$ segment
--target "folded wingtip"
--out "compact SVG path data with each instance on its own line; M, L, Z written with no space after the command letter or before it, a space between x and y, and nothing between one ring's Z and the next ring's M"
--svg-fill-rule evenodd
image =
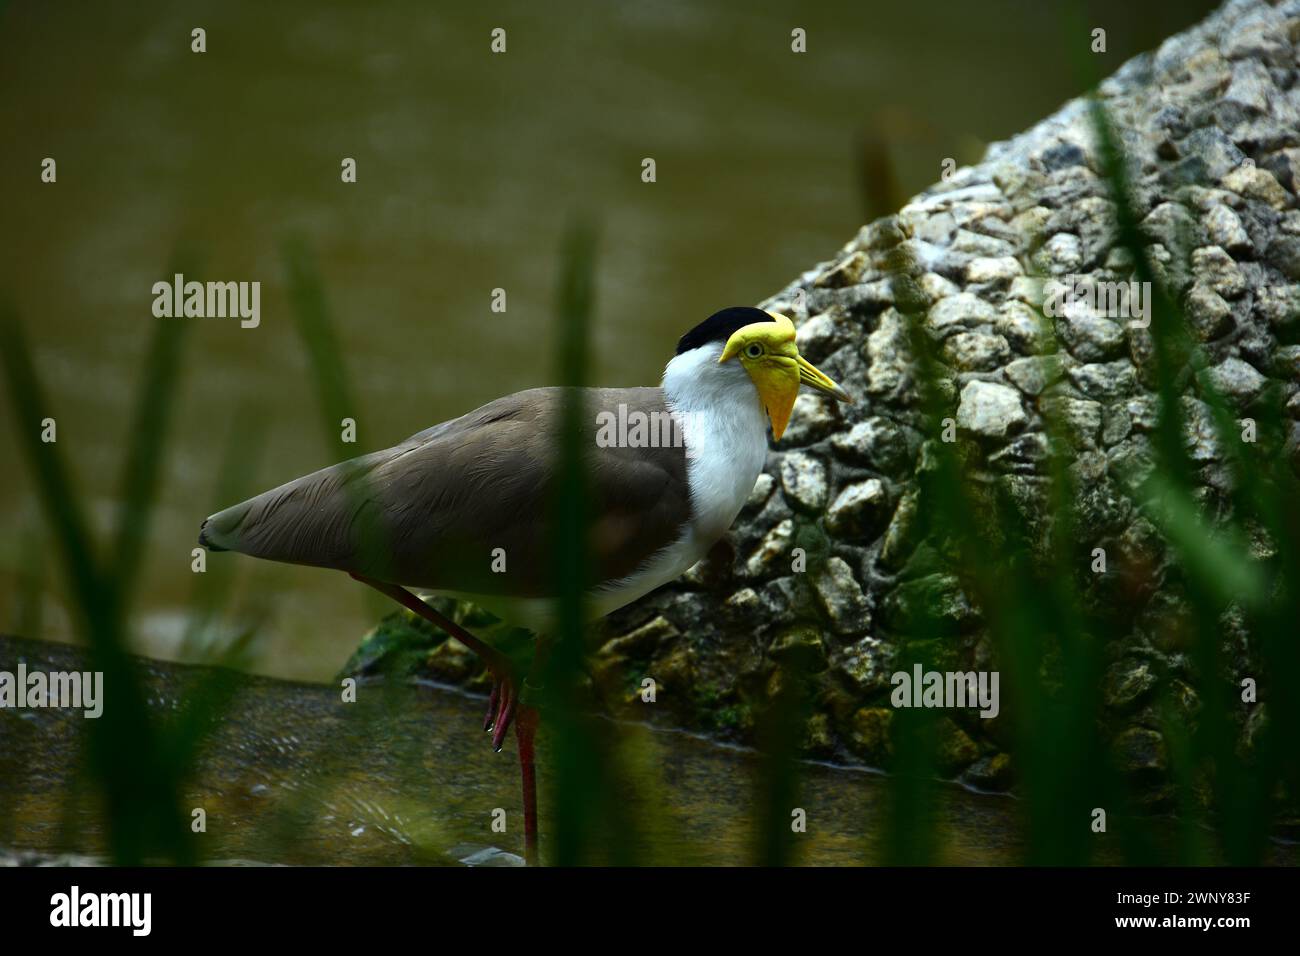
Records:
M212 519L207 517L201 525L198 540L200 545L210 551L217 552L229 550L213 542L209 534L209 523Z

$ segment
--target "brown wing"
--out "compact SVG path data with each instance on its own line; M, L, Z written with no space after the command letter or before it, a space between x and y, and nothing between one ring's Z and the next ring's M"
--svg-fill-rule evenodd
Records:
M552 561L548 529L555 486L557 438L563 388L540 388L504 397L464 416L418 433L399 445L310 474L211 516L202 526L201 543L277 561L340 569L419 588L522 597L548 596ZM661 388L586 389L587 467L592 520L590 586L631 574L659 550L678 539L691 514L681 430L655 426L670 423ZM608 443L610 421L632 422L632 442L643 439L641 448ZM638 415L651 426L637 434Z

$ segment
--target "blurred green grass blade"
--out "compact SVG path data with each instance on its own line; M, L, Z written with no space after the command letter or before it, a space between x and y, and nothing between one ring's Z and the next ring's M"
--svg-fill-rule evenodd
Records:
M314 259L306 243L298 238L284 242L282 251L291 309L296 321L300 339L307 353L317 391L323 434L330 449L334 451L347 451L340 439L342 419L351 417L361 422L360 408L351 390L341 350L329 309L324 286Z
M756 733L760 760L755 782L756 790L753 844L755 863L762 866L786 866L795 863L798 835L792 827L792 813L800 804L802 767L799 760L811 707L810 675L804 662L794 658L782 666L780 688L757 716Z
M872 127L865 127L858 132L855 151L859 199L864 222L869 223L902 207L907 199L900 185L889 139Z
M920 478L928 538L933 547L950 554L964 591L981 610L1003 675L1002 694L1012 733L1008 749L1018 770L1028 837L1028 863L1063 865L1085 863L1093 851L1086 824L1088 808L1110 789L1108 771L1095 734L1100 662L1075 585L1079 563L1067 470L1058 450L1049 455L1044 506L1052 530L1046 562L1035 552L1035 536L999 481L990 495L968 469L980 456L960 457L960 444L932 440L924 452ZM896 713L894 770L890 782L890 820L886 859L894 863L931 863L938 848L934 830L934 716L902 709ZM938 436L951 407L941 386L946 374L922 325L925 303L911 289L919 271L906 250L897 250L896 300L910 305L905 314L917 376L917 395L929 436ZM913 609L914 635L928 638L912 651L945 646L945 633L925 602ZM1043 680L1054 655L1064 662L1062 685L1049 691ZM942 670L938 662L919 657L924 669Z
M1150 289L1150 323L1159 411L1154 437L1158 466L1175 485L1188 489L1194 485L1190 458L1183 439L1183 423L1178 376L1190 358L1190 343L1180 312L1162 282L1157 277L1140 230L1126 159L1108 111L1095 95L1088 100L1104 176L1109 184L1115 206L1118 244L1130 252L1137 278Z
M584 655L584 634L586 623L586 582L588 574L587 537L591 519L587 492L585 384L588 372L591 315L594 307L593 279L596 237L587 224L576 224L566 232L562 249L557 311L560 328L557 369L564 392L561 413L556 499L553 503L554 591L559 595L556 661L570 673L576 675Z
M1247 466L1235 420L1206 374L1204 357L1191 342L1184 318L1153 270L1139 231L1119 141L1104 107L1094 97L1092 104L1094 124L1117 206L1120 240L1133 254L1139 280L1152 283L1152 334L1160 411L1155 438L1157 468L1144 491L1157 502L1156 523L1173 546L1190 581L1186 596L1193 613L1193 660L1203 705L1198 727L1189 747L1194 762L1211 767L1225 858L1235 864L1258 863L1262 858L1273 807L1273 781L1279 765L1272 757L1267 733L1261 758L1253 768L1243 763L1235 744L1243 711L1220 678L1224 658L1218 618L1230 606L1244 607L1255 619L1255 638L1265 649L1277 646L1276 632L1293 633L1294 615L1283 623L1267 605L1286 594L1266 590L1264 575L1238 524L1242 514L1257 514L1275 539L1292 537L1282 516L1287 509L1273 489L1294 485L1291 480L1264 482L1260 478L1282 454L1264 455L1258 472ZM1212 530L1190 496L1197 484L1183 437L1186 425L1179 402L1189 373L1195 374L1199 391L1210 408L1215 434L1232 470L1238 521L1219 521ZM1282 561L1295 581L1296 565L1285 553Z
M356 447L341 440L342 419L349 418L363 422L362 410L352 389L327 298L326 288L308 244L293 238L283 244L283 263L297 332L314 383L324 443L333 455L356 456ZM373 497L374 490L362 465L353 458L343 483L356 519L356 544L362 565L378 578L388 578L388 526ZM390 692L385 684L370 686L362 699L366 702L353 713L357 741L373 738L368 728L396 720L399 695ZM311 795L304 791L286 802L268 839L290 850L306 822ZM388 599L369 589L360 589L359 593L378 616L392 609ZM234 469L245 473L250 463L232 458L231 483L237 485L243 480ZM413 765L422 759L418 740L410 740L407 757ZM200 711L193 716L193 725L200 728L206 715ZM243 636L250 640L255 627Z
M596 235L593 226L579 220L566 228L562 242L556 313L559 326L557 372L565 390L561 413L555 498L551 504L552 568L558 625L551 662L545 726L549 732L552 777L553 861L560 866L604 862L624 865L638 862L636 810L619 795L627 790L613 724L581 713L578 702L585 698L588 558L588 537L591 521L587 468L588 414L584 390L588 376L590 331L595 298L594 286Z
M40 535L33 529L25 531L21 538L20 550L16 558L19 564L14 570L20 586L15 634L39 640L43 635L43 627L45 592L45 550Z
M558 624L551 669L557 692L550 697L550 728L553 732L552 762L554 777L554 862L560 866L590 862L594 854L590 833L599 824L605 786L600 749L591 725L575 709L584 670L585 606L588 516L586 512L582 390L587 378L589 330L593 305L594 235L585 223L569 226L562 243L556 311L559 328L557 372L566 391L561 413L556 499L552 504L553 568Z
M20 435L49 524L60 544L59 554L70 584L80 630L87 643L89 670L102 672L107 702L99 719L87 722L85 742L86 769L103 806L109 852L116 863L129 865L159 859L188 864L195 861L195 846L182 817L177 765L153 719L134 663L125 650L123 589L132 574L102 572L94 560L94 547L56 444L40 442L37 425L49 415L21 326L11 306L0 306L0 348ZM147 412L139 426L146 432L135 437L134 463L127 471L142 478L143 491L137 490L127 512L143 523L153 500L152 488L161 455L161 420ZM177 377L163 365L172 353L165 346L153 349L151 378L143 392L151 403L171 404ZM126 545L132 553L115 557L137 564L146 539L135 531L128 531Z
M1139 493L1144 512L1168 539L1198 586L1207 589L1224 605L1237 601L1253 608L1264 600L1264 584L1259 568L1250 558L1247 542L1232 528L1212 530L1206 527L1195 503L1181 488L1159 472L1153 472L1141 486Z
M111 555L104 556L116 578L115 590L120 604L115 613L124 614L138 577L158 494L159 476L165 452L168 425L180 377L182 348L191 323L183 318L155 319L142 379L138 391L130 433L130 441L119 492L120 503L116 537ZM169 274L199 274L202 266L187 256L175 258L167 270Z
M215 512L231 502L240 500L252 493L253 479L265 445L267 430L266 420L251 404L240 404L233 416L221 457L210 511ZM206 659L210 649L201 639L220 609L228 607L234 576L235 565L229 561L207 566L205 573L196 575L189 607L190 613L181 643L183 658Z
M890 731L893 756L886 794L886 828L881 847L883 856L881 862L888 866L926 866L935 863L938 850L938 787L934 761L937 715L929 709L908 707L895 710ZM912 647L898 670L910 670L912 664L920 662L927 671L932 665L916 652L928 642L921 641Z
M32 354L14 307L7 299L0 301L0 359L4 367L16 433L27 458L49 524L55 533L63 566L78 607L84 612L90 612L100 601L100 585L87 525L72 488L71 480L56 442L42 442L40 435L42 418L56 418L40 387L32 361Z
M360 555L360 563L371 577L388 580L391 576L389 539L390 533L383 505L373 494L363 462L358 459L356 446L342 440L342 423L345 418L353 419L360 426L364 419L358 402L350 387L346 367L328 304L324 285L312 254L304 242L294 239L284 243L283 256L291 306L301 342L309 359L308 365L315 383L321 417L322 435L330 452L347 459L342 486L349 498L354 519L355 545ZM364 600L383 602L382 595L365 593Z

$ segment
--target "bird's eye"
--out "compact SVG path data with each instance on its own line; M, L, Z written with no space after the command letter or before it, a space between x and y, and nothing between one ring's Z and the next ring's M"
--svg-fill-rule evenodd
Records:
M743 352L748 358L755 359L761 357L764 351L762 346L756 343L748 345Z

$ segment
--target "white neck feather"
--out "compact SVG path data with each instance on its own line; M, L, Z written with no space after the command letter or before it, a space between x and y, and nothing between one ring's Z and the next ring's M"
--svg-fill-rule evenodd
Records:
M722 343L714 343L676 355L667 365L662 384L670 410L681 419L687 455L687 475L690 484L696 531L713 542L727 530L743 506L765 464L768 449L766 416L751 378L737 360L719 365Z

